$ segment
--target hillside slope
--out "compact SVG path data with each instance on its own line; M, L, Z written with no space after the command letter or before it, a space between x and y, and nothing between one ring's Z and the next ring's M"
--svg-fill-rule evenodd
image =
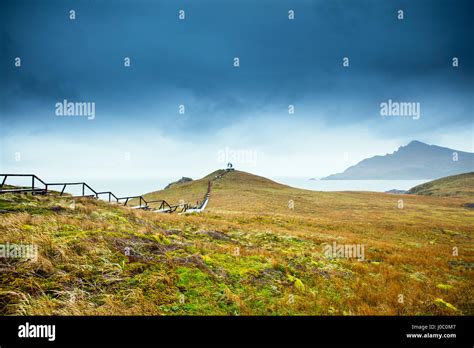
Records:
M209 207L201 214L181 215L135 210L92 199L76 199L72 205L70 197L0 194L0 243L32 244L38 246L38 261L26 261L15 258L0 258L0 314L31 315L361 315L473 315L472 287L474 276L468 271L474 260L472 245L474 212L463 207L465 197L437 197L360 192L315 192L296 189L247 173L234 171L214 181ZM188 191L177 185L161 192L171 200L186 195L200 197L205 193L207 181L222 172L216 172L202 179L182 184ZM327 250L335 244L345 246L364 246L362 258L328 255ZM454 244L460 251L458 257L451 254ZM406 302L399 304L399 294L403 294Z
M467 173L446 177L425 183L414 187L407 191L408 194L428 195L439 196L469 196L474 197L474 172L469 172L471 173Z

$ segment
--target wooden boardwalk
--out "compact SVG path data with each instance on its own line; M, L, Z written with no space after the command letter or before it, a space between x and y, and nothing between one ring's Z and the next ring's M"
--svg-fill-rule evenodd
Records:
M77 198L93 198L98 199L105 196L107 201L112 204L119 204L125 206L132 200L138 200L138 204L129 208L147 210L158 213L185 213L202 212L206 207L210 198L212 186L212 182L219 180L226 174L234 169L230 167L220 174L209 180L207 190L202 200L195 205L191 205L187 203L175 205L171 205L164 200L153 200L147 201L142 195L118 197L111 191L106 191L98 192L85 182L59 182L47 183L34 174L0 174L0 194L12 193L23 194L29 193L35 195L43 195L54 194L60 197ZM4 188L8 177L22 177L29 178L32 186L26 187L12 187ZM72 186L79 186L82 194L77 196L73 196L65 195L65 190ZM56 190L51 190L51 187L59 187L60 191Z
M133 199L138 199L138 206L131 206L132 209L150 210L155 212L172 213L177 211L184 212L189 209L196 209L198 206L192 206L187 203L178 205L171 205L164 200L153 200L147 201L142 195L134 196L117 197L113 192L109 191L98 192L85 182L79 182L47 183L34 174L0 174L0 194L12 193L21 194L29 193L35 195L43 195L54 194L60 197L77 198L93 198L98 199L105 196L108 202L114 204L119 204L125 206ZM31 186L25 187L12 187L5 188L8 177L23 177L30 178ZM67 188L73 186L80 186L82 194L75 196L70 196L64 193ZM52 191L50 187L59 187L60 190Z

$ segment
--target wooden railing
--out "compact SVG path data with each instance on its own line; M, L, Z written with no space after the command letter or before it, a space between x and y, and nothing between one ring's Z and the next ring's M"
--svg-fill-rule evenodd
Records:
M81 190L82 194L78 196L66 196L70 198L76 198L85 197L98 199L101 195L107 195L109 203L123 204L126 207L130 200L138 199L138 206L132 207L138 209L151 210L150 204L159 203L159 207L154 211L160 211L172 213L176 211L185 212L189 209L201 209L209 199L212 187L212 182L220 178L233 169L228 169L208 182L207 190L202 201L193 206L187 203L176 205L171 205L164 200L155 200L147 201L142 195L134 196L118 197L110 191L96 192L91 186L84 182L49 183L47 183L33 174L0 174L0 180L3 176L0 186L0 194L7 193L20 193L43 194L50 194L50 187L58 186L62 186L61 191L57 191L62 197L69 186L81 186ZM27 177L31 178L31 186L18 188L4 189L8 177ZM37 184L42 184L43 187L39 187Z
M101 195L108 195L108 202L113 204L112 197L118 205L123 203L124 207L133 199L138 199L139 205L133 208L149 210L150 208L150 204L159 203L158 211L169 212L175 212L180 207L182 212L190 208L190 204L173 205L173 206L164 200L155 200L147 201L142 195L134 196L118 197L110 191L97 192L90 186L84 182L49 183L42 180L34 174L0 174L0 180L3 176L0 186L0 194L9 193L18 193L45 194L51 193L50 188L54 186L62 186L61 191L57 191L60 196L64 196L66 188L70 186L81 186L81 190L82 194L78 196L66 196L70 198L76 198L85 197L98 199ZM25 187L4 189L8 177L27 177L31 178L31 187ZM37 182L41 183L43 187L38 187ZM90 192L86 192L87 189Z

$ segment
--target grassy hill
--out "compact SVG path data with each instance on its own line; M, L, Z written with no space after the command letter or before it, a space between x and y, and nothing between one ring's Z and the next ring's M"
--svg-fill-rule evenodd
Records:
M217 171L202 179L177 185L146 195L174 203L202 199L209 180L213 180L210 202L204 213L187 215L165 214L134 210L96 200L64 198L6 194L0 196L0 243L30 243L38 246L39 256L36 262L0 258L0 314L117 315L129 314L150 315L330 315L474 315L472 294L474 251L472 244L474 212L463 207L467 197L436 197L417 195L396 195L368 192L318 192L296 189L244 172L232 171L213 181L223 171ZM364 246L364 259L330 255L325 251L335 243L340 246ZM454 246L459 253L453 256Z
M274 190L278 191L290 187L276 183L268 179L247 173L238 171L233 171L227 172L224 170L218 170L200 179L180 184L175 184L169 188L145 194L144 197L148 200L163 199L167 201L171 204L176 204L181 201L188 202L193 204L202 200L208 186L208 182L211 181L213 186L212 189L216 194L219 193L218 197L223 195L227 197L231 196L238 198L249 192L253 195L262 196L266 197ZM222 206L222 202L216 202L218 206ZM222 175L218 180L216 177Z
M474 197L474 172L473 172L450 176L439 179L422 184L414 187L407 192L409 194L428 195L441 196L467 196Z

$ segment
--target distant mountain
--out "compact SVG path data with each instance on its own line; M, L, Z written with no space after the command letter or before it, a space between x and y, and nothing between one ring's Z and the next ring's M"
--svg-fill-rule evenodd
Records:
M176 185L182 184L188 182L193 181L193 179L188 177L182 177L182 178L176 181L169 184L164 188L165 190L168 189L173 186Z
M385 191L385 193L396 194L404 194L408 192L406 190L392 189L391 190Z
M474 171L474 153L459 151L434 145L429 145L419 141L412 141L407 145L401 147L393 153L382 156L376 156L363 160L357 164L346 169L343 173L334 174L322 179L324 180L394 180L417 179L435 179L447 176Z

